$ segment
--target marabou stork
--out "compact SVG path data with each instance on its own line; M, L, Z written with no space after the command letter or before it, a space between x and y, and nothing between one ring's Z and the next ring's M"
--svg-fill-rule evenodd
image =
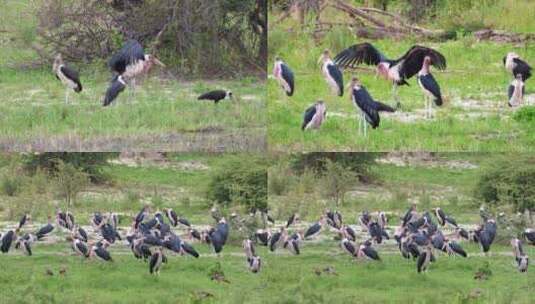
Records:
M285 92L287 96L292 96L294 92L295 87L294 74L290 68L280 57L276 57L274 63L273 74L275 78L279 83L282 88Z
M523 99L525 91L524 81L522 79L522 74L518 73L516 77L511 83L508 88L508 105L511 107L515 107L519 106L523 104Z
M420 254L418 258L417 265L417 272L419 273L423 272L427 272L428 268L429 265L432 259L432 247L431 245L427 245L423 251Z
M203 94L198 97L198 100L208 100L213 101L215 105L216 104L221 100L227 99L231 100L233 99L233 95L232 91L228 90L212 90L214 91L210 91Z
M323 100L319 100L308 108L306 110L303 117L303 122L301 126L301 130L303 131L311 129L319 129L326 118L326 106Z
M280 244L284 244L286 242L287 234L287 230L283 227L281 227L280 230L272 234L270 239L269 242L269 250L273 252L277 249Z
M284 243L284 247L289 250L292 254L297 255L299 255L300 254L299 239L294 237L289 237ZM299 236L296 234L292 236Z
M385 212L381 211L378 215L378 222L381 228L384 230L388 222L388 219Z
M521 80L524 82L531 77L531 71L532 69L528 63L522 59L521 59L519 55L514 52L509 52L503 59L503 63L507 71L511 73L513 78L516 78L519 73L521 76Z
M78 72L64 63L61 54L57 54L55 58L53 65L53 71L56 76L56 78L62 82L66 88L65 95L65 104L69 103L68 99L70 90L74 90L74 92L78 93L82 91L82 85L80 81L79 74Z
M360 245L357 253L357 257L361 258L365 258L371 260L379 261L381 260L379 256L377 251L372 247L370 242L364 242L364 243Z
M441 106L443 103L440 86L431 73L429 68L432 60L430 56L425 56L422 67L417 76L417 81L423 92L426 106L426 114L428 118L432 118L432 103L434 102L436 106Z
M366 231L368 230L368 226L371 221L371 217L368 211L364 210L366 211L361 212L363 213L358 217L358 221L361 227L364 231Z
M445 248L448 255L459 255L466 258L468 256L466 252L457 242L451 241L447 241L445 244Z
M137 77L143 74L147 74L153 65L156 64L164 67L166 66L153 55L145 54L144 49L138 41L134 40L128 40L119 51L112 56L108 63L108 65L114 74L114 76L119 75L124 76L123 80L131 83L132 89L135 90L135 82Z
M530 228L528 228L524 230L522 234L525 239L530 243L532 244L530 245L535 245L535 230Z
M408 225L411 222L417 219L418 215L416 209L416 205L414 204L412 204L405 214L402 219L402 227L404 227Z
M159 273L164 257L161 247L157 247L152 254L149 264L149 271L151 274L155 274L159 275Z
M2 253L8 253L10 249L12 244L15 240L16 239L16 235L14 231L12 230L10 230L2 236L1 240L1 244L0 249Z
M199 254L192 245L186 242L182 241L180 244L181 251L182 255L184 253L186 253L196 258L199 258L200 256Z
M75 238L73 241L72 247L76 254L77 254L83 257L88 258L90 255L90 251L86 243L79 239Z
M353 257L356 257L357 255L357 251L353 242L350 240L346 238L343 238L340 244L341 248L346 252Z
M117 97L121 92L123 92L126 87L127 82L126 81L125 76L121 75L115 75L110 83L110 84L105 94L105 96L103 102L103 106L105 107L111 104Z
M304 239L310 239L316 237L321 231L322 227L325 223L325 217L322 215L319 221L311 225L306 231L304 235Z
M292 213L290 217L288 219L286 224L286 228L288 228L292 225L296 223L298 220L299 222L299 215L296 213Z
M458 227L458 226L455 220L449 216L445 214L445 213L440 207L436 207L434 211L438 221L439 222L441 226L446 226L444 225L448 224L456 228Z
M527 272L527 271L529 264L529 257L525 254L523 250L521 241L520 240L515 238L516 239L511 240L511 245L513 248L513 253L515 257L515 260L517 264L517 269L521 272Z
M338 96L343 96L344 87L343 82L343 75L337 65L333 61L330 57L330 50L324 50L322 54L318 60L318 64L320 63L322 64L321 69L323 75L326 81L333 92Z
M341 225L343 226L339 229L340 235L341 233L342 238L346 238L352 241L355 241L356 239L356 234L354 230L348 225Z
M92 246L90 252L90 257L95 256L99 259L106 262L113 262L113 260L110 254L106 249L109 245L109 243L108 242L104 240L104 241L98 243Z
M23 215L19 222L18 226L16 230L18 231L27 223L31 221L31 215L26 213L26 214Z
M269 231L265 231L265 230L260 229L255 232L255 237L258 242L263 246L268 246L269 242L271 238L271 234Z
M353 77L350 86L350 96L352 101L354 105L361 114L359 120L359 134L363 133L364 136L366 136L367 130L367 126L366 122L370 124L373 129L377 128L379 126L380 120L379 112L395 112L395 109L387 105L380 102L374 100L370 95L364 86L363 87L357 77Z
M260 271L262 262L261 263L261 258L258 256L254 256L252 257L247 259L249 266L250 271L254 273L258 273Z
M349 67L354 68L355 66L363 63L369 65L375 65L377 73L389 81L393 82L393 93L397 108L400 104L397 93L397 86L408 85L406 80L411 78L421 70L425 57L428 56L431 58L431 64L441 70L446 69L446 59L442 54L433 49L417 45L413 46L400 58L393 60L389 59L385 56L376 48L371 44L366 42L354 45L344 50L337 55L334 60L338 65L345 68Z
M246 256L248 259L251 258L256 255L256 254L253 242L249 239L245 239L242 243L242 247L244 251Z
M52 220L50 216L48 218L48 224L40 228L35 234L38 240L41 239L46 236L51 232L54 230L54 226L52 224Z

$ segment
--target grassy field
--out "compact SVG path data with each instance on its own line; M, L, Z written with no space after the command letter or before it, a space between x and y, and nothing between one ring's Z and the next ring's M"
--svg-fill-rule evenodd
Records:
M129 98L130 91L128 87L118 98L114 107L102 108L102 101L111 75L103 62L79 66L83 90L81 94L70 93L71 104L64 103L64 87L51 72L51 64L33 68L30 63L37 59L36 54L28 46L35 42L36 21L33 15L37 5L28 1L6 1L0 14L0 40L2 44L0 51L0 93L0 111L4 113L0 117L0 149L14 151L123 151L127 150L162 151L257 151L264 150L266 126L264 81L253 76L230 80L183 80L170 76L166 71L158 70L138 85L134 97ZM217 107L211 103L197 100L197 96L212 89L231 89L236 97L233 101L223 101Z
M509 252L509 247L493 246L494 254L490 257L475 255L466 259L449 257L441 255L426 274L417 274L414 262L404 261L388 244L378 249L382 259L380 263L354 262L338 248L335 241L327 241L320 243L304 243L302 256L292 256L281 250L274 254L261 247L258 253L263 259L264 266L260 274L251 274L246 268L239 246L227 246L221 258L216 258L205 245L195 245L202 255L199 259L184 257L170 257L168 264L163 266L159 277L149 276L147 265L134 259L124 246L116 245L111 251L115 263L104 265L95 261L81 262L79 257L71 256L69 245L35 245L35 256L29 257L13 254L1 257L4 266L0 276L2 291L1 303L84 303L97 299L102 303L322 303L330 302L353 303L530 303L534 277L533 271L521 275L513 266L513 257L497 252ZM219 261L228 283L212 281L209 274ZM487 261L492 274L487 280L474 280L474 275ZM463 245L471 254L480 251L475 245ZM321 271L329 266L334 270L333 274ZM527 249L530 256L535 255L535 251L533 247ZM63 268L67 270L65 275L59 275L58 271ZM54 276L45 275L46 270L53 270Z
M507 87L511 78L503 69L502 58L508 52L513 50L528 60L535 56L535 50L532 46L476 42L471 36L459 34L459 39L442 43L432 43L409 39L398 41L387 40L371 41L386 55L394 59L404 54L412 44L421 44L437 49L447 58L448 69L444 72L431 70L441 87L445 100L445 105L435 111L435 117L431 120L425 118L423 95L415 79L411 79L409 87L404 86L398 90L402 107L397 113L382 115L381 126L375 130L370 130L366 138L358 135L357 113L347 93L342 97L333 96L323 78L316 62L324 48L329 48L334 55L349 46L366 40L356 38L347 28L335 28L329 32L316 44L310 35L311 27L301 28L294 20L289 19L272 27L269 34L270 56L270 68L276 55L281 56L295 72L296 90L293 97L287 98L274 79L268 80L269 147L277 151L392 151L531 151L535 140L532 123L515 119L515 110L507 106ZM354 71L344 70L345 85L353 75L357 75L374 98L393 105L391 85L375 76L374 70L368 67ZM319 131L303 133L300 129L304 110L320 98L327 104L327 120ZM529 80L526 85L526 101L531 105L522 110L533 112L534 96Z

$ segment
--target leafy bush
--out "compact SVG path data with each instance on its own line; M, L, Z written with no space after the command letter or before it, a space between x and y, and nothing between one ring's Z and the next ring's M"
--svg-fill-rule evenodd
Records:
M117 157L118 153L83 153L61 152L46 152L48 153L28 154L24 155L23 160L24 168L32 174L34 175L38 170L42 170L53 176L58 170L59 159L63 163L69 164L87 174L91 182L98 184L111 181L111 177L107 174L105 169L108 165L108 160Z
M66 203L68 208L69 208L76 198L79 192L80 192L86 188L89 182L87 174L83 172L79 169L75 167L71 164L58 160L57 162L55 176L56 188L58 196L64 199Z
M1 189L2 193L8 196L14 196L18 193L19 193L21 188L22 182L20 176L16 175L9 175L7 174L2 177L1 184Z
M476 197L492 205L512 205L515 211L520 212L528 211L531 212L535 211L535 188L532 186L535 185L535 157L528 155L515 155L514 157L500 161L488 168L480 178L476 186L475 193Z
M246 157L241 156L229 161L220 168L213 174L208 187L207 196L210 199L220 204L229 205L232 203L243 205L251 211L256 210L267 210L267 167L264 161L258 158Z
M325 163L325 170L321 181L322 189L325 195L329 198L337 205L344 202L344 196L347 191L351 189L352 186L356 184L357 180L357 176L353 171L348 168L343 167L340 163L334 162L326 158Z

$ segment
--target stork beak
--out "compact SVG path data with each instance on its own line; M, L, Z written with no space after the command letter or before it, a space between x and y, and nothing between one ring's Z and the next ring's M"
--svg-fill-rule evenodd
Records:
M154 61L156 64L161 66L165 68L167 66L164 64L159 60L155 57L154 56Z

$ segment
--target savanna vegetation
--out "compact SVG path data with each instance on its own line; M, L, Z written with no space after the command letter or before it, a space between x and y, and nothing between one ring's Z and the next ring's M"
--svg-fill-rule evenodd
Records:
M347 255L342 254L336 233L323 232L316 242L305 242L300 256L295 256L287 272L300 272L301 280L291 280L286 287L295 289L300 300L309 301L313 298L319 302L331 300L364 302L469 303L489 302L496 303L529 303L534 280L533 273L521 274L515 269L509 242L512 237L520 237L521 231L535 224L532 214L531 196L525 183L534 171L531 165L533 158L530 154L442 153L377 153L373 154L351 153L308 153L310 154L280 155L269 170L269 207L276 218L287 219L294 211L299 214L303 222L294 229L304 229L317 220L326 208L340 211L345 222L360 231L357 218L365 209L374 214L379 211L387 212L391 234L410 204L415 204L420 212L440 207L463 227L469 229L480 222L480 207L497 220L499 231L489 257L482 255L478 244L460 241L470 256L466 259L440 255L427 274L417 275L415 262L405 261L400 255L394 240L376 246L382 261L378 263L370 262L352 263ZM445 235L455 238L453 229L443 228ZM525 245L528 256L535 253L535 247ZM337 196L331 195L340 185L346 188ZM360 160L363 165L356 168L351 166L351 157L356 164ZM365 232L358 233L358 239L366 239ZM317 164L322 161L325 165L319 170ZM522 211L517 206L531 206ZM332 183L333 178L341 182L340 184ZM499 167L504 174L498 177ZM326 295L329 287L334 291ZM312 268L316 274L309 273Z
M376 19L397 29L394 33L339 9L338 1L313 1L320 6L306 6L299 1L274 1L270 7L269 56L268 67L272 67L275 56L279 56L294 70L296 81L294 96L288 98L275 80L268 81L269 142L271 150L319 151L530 151L533 144L533 99L529 79L526 83L525 107L510 109L507 104L507 88L512 77L504 70L502 58L512 50L528 61L535 56L531 41L530 29L535 27L533 15L535 4L530 1L341 1L354 7L374 6L382 12L382 2L387 3L385 11L406 21L401 27L387 15L373 14ZM322 77L317 61L323 50L328 48L335 55L352 44L369 41L390 58L400 57L414 44L429 46L441 52L447 58L447 69L443 72L431 69L441 87L445 103L441 108L435 107L434 119L425 119L424 98L415 78L409 81L410 85L398 89L402 108L396 113L382 115L381 126L364 137L358 135L357 113L347 93L342 97L334 96ZM357 75L373 97L377 100L393 105L392 89L389 83L377 77L373 67L364 67L343 72L346 85L353 75ZM325 100L327 108L327 119L318 132L301 132L300 127L305 109L318 100ZM480 30L505 31L514 36L513 40L497 38ZM404 26L413 26L408 31ZM291 3L286 6L279 3ZM426 31L418 32L422 27Z
M13 151L116 151L120 150L227 151L261 150L265 145L265 103L264 84L267 41L265 5L259 1L83 1L42 0L38 1L4 1L0 13L0 87L2 108L0 146ZM165 63L166 68L152 69L151 74L138 81L135 92L129 88L116 99L116 107L109 109L102 108L102 101L111 77L106 61L129 39L136 39L144 46L146 53L152 53ZM80 94L71 93L68 106L64 101L65 88L55 77L51 70L53 57L58 53L62 54L67 63L79 71L83 89ZM222 102L216 107L211 103L196 100L200 94L217 89L233 90L235 100Z

